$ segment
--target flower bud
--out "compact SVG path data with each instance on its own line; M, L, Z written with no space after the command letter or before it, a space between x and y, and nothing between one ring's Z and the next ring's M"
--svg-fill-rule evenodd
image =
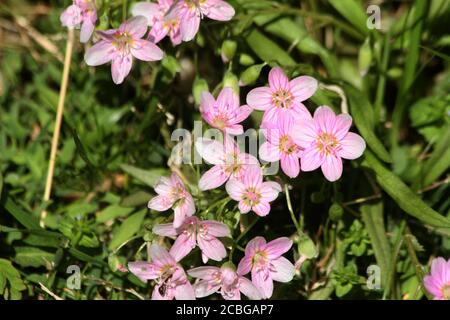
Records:
M208 82L207 84L206 80L197 76L194 81L193 86L193 95L194 97L195 105L199 105L201 100L201 96L202 92L207 91L209 91Z
M373 54L372 56L372 51L369 38L367 38L364 43L359 50L358 63L359 72L362 77L364 77L369 69L372 62Z
M242 86L246 86L255 83L259 77L262 69L266 64L267 63L262 63L264 64L259 64L251 66L244 71L241 75L239 81L239 85Z
M232 88L235 93L238 94L239 94L239 81L236 75L234 75L231 71L227 71L224 76L223 81L223 88L228 87Z
M254 64L255 62L253 58L249 55L244 53L245 54L241 54L239 58L239 63L244 66L250 66Z
M337 222L338 221L342 218L343 212L343 207L336 203L333 203L329 209L329 218L333 221Z
M307 235L303 234L300 238L298 244L298 251L301 256L304 256L309 259L314 258L317 256L317 251L316 247L314 243Z
M226 63L227 63L233 59L235 55L237 48L237 44L235 41L231 40L225 40L222 45L221 50L221 57L223 62Z

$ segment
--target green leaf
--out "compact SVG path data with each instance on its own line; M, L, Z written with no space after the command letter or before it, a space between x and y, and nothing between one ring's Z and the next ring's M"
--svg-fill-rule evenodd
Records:
M443 135L442 135L437 143L435 148L430 158L426 162L423 169L425 176L423 180L423 185L427 186L431 184L450 168L450 125L447 125L447 129Z
M148 210L141 210L131 216L125 220L113 235L113 237L109 247L110 250L113 250L132 237L136 233L140 230L143 220Z
M376 258L377 263L380 267L383 287L386 285L386 276L391 265L391 250L384 226L383 211L383 204L381 201L374 204L370 204L362 205L361 208L362 217L367 231L371 240L371 244Z
M153 196L149 193L143 191L139 191L124 198L123 198L120 204L123 207L134 207L141 206L148 203L149 199Z
M368 149L365 154L365 159L363 165L373 170L374 170L378 184L392 197L402 210L426 224L437 227L450 228L450 220L440 214L431 208L422 200L400 179L394 174L383 166L373 154Z
M158 168L146 170L139 168L126 164L122 164L120 167L127 173L138 180L149 186L154 187L154 186L161 176L165 175L168 171L167 170L162 168Z
M126 208L119 205L110 205L98 213L96 217L96 222L99 223L104 223L108 221L119 217L123 217L126 216L131 213L134 209L133 207Z
M9 195L7 196L5 201L3 205L6 210L20 223L28 229L41 229L39 225L39 223L37 219L29 213L26 212L16 205Z
M272 66L276 63L282 66L295 66L296 63L286 51L264 35L260 32L255 29L247 36L246 41L250 47L260 59Z
M351 0L329 0L329 2L342 16L346 18L348 22L355 26L360 33L367 36L370 30L367 27L367 21L368 17L364 11L359 1Z
M34 247L15 247L16 254L14 260L15 262L23 267L32 267L49 266L54 259L54 254L48 252Z
M390 155L382 143L375 134L374 127L373 108L365 95L350 85L345 84L344 89L348 96L349 103L351 110L351 114L359 131L365 140L367 144L378 157L385 162L392 162Z

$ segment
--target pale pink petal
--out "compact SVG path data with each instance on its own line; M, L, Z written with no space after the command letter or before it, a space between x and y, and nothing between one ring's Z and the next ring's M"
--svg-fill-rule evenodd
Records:
M262 171L261 167L257 166L249 166L245 173L245 177L244 175L243 180L244 185L248 188L249 187L259 189L262 183Z
M98 66L107 63L112 60L113 56L114 48L110 42L106 41L99 41L90 48L87 51L84 58L87 65L92 66Z
M169 294L169 292L166 292L166 296L165 294L164 296L160 294L162 284L160 285L156 285L153 290L151 299L154 300L173 300L174 296L173 294Z
M93 33L96 25L89 20L85 20L81 26L80 35L80 41L81 43L85 43L88 42Z
M282 69L279 67L273 67L269 73L269 80L270 88L277 91L280 90L288 90L290 89L289 84L289 80Z
M196 10L195 14L185 15L181 18L180 24L180 28L181 34L183 41L190 41L194 38L197 33L199 29L200 21L201 19L199 14Z
M156 43L160 42L169 32L170 31L169 29L164 27L163 22L164 21L155 21L149 33L148 38L151 42Z
M236 112L232 120L235 123L239 123L243 121L248 118L253 110L253 109L248 106L248 105L244 105L240 107L234 112Z
M274 162L280 160L280 152L279 147L278 145L274 145L268 142L264 142L261 146L259 150L259 155L260 159L269 162Z
M128 21L121 25L120 29L122 29L126 32L130 34L135 39L139 39L143 37L147 31L148 27L147 26L148 21L147 20L144 16L135 16L128 20Z
M157 46L151 42L146 40L137 40L133 41L133 45L131 48L131 52L134 57L140 60L145 61L155 61L160 60L163 58L164 54L162 50Z
M327 156L326 156L324 161L321 166L322 171L326 179L330 181L331 182L333 182L337 180L341 177L343 169L342 159L331 154Z
M276 182L270 181L266 181L268 182L263 182L263 183L260 190L261 196L261 200L268 202L272 202L274 200L278 197L279 192L281 192L281 186Z
M150 256L153 263L161 265L175 265L176 263L175 259L172 257L166 249L158 245L154 244L152 244L149 250Z
M290 112L291 116L295 120L311 120L313 119L310 112L309 111L303 103L295 101L294 100L291 104Z
M196 142L195 145L197 151L203 159L205 159L208 163L216 165L220 165L225 164L225 155L224 148L223 144L215 140L199 138Z
M172 207L173 203L168 197L162 195L158 195L150 200L148 204L148 208L158 211L165 211Z
M232 19L235 14L235 10L234 9L231 5L224 1L219 0L215 0L211 1L212 0L208 1L212 4L212 6L208 8L207 12L205 12L205 15L209 17L211 19L221 21L228 21Z
M181 260L191 252L195 247L196 246L196 242L195 235L190 235L186 233L181 233L176 240L172 246L169 252L172 257L177 261Z
M293 95L297 101L301 102L306 100L312 96L313 96L317 89L318 85L318 84L317 80L311 77L307 76L300 76L290 81L290 90Z
M262 216L267 216L270 212L270 210L271 208L269 203L267 202L260 201L259 203L253 206L252 205L252 210L259 216L264 217Z
M270 273L271 276L274 281L283 282L283 283L290 282L293 278L295 274L295 267L290 261L283 257L280 257L276 259L271 261L272 266L273 264L273 269Z
M159 278L160 274L154 267L151 263L143 261L138 261L136 262L132 262L128 263L128 268L130 271L132 273L145 283L148 280Z
M308 148L313 142L317 140L318 134L313 120L298 120L294 122L292 133L291 132L291 136L294 142L299 146L303 148Z
M450 273L450 269L448 268L447 263L445 259L441 257L436 257L438 258L433 259L431 266L431 275L434 277L439 278L442 282L446 282L447 278L447 274Z
M60 17L60 21L62 25L69 28L73 28L77 26L82 22L81 9L76 5L71 5L65 9L62 13Z
M254 109L259 110L266 110L272 106L272 92L270 88L266 87L261 87L253 89L249 92L246 99L247 103L247 105Z
M207 91L203 91L201 94L200 107L199 107L201 112L204 113L206 113L212 111L213 108L216 103L216 101L211 93Z
M250 272L250 271L252 267L252 255L250 255L246 254L240 261L238 265L237 272L238 275L244 275Z
M431 275L428 275L424 277L423 282L424 286L428 292L434 296L436 298L440 298L444 295L443 294L442 290L443 284L439 279Z
M159 224L154 226L152 230L152 232L158 235L163 236L169 237L173 237L173 238L177 236L177 232L172 223L168 223L170 224Z
M205 239L200 235L198 235L197 238L198 245L202 251L202 253L206 255L209 258L215 261L220 261L224 258L226 257L226 250L223 244L219 240L215 238Z
M239 135L243 134L244 130L242 125L240 125L234 124L236 125L231 125L227 126L224 130L226 134L231 135Z
M275 259L279 257L286 252L292 247L293 241L286 237L281 237L267 243L265 251L266 251L269 259Z
M201 226L203 226L203 228L207 230L207 234L211 235L215 237L231 237L231 235L229 227L225 224L217 221L210 220L206 220L201 222Z
M251 281L244 277L240 276L239 279L239 288L242 293L250 299L253 300L260 300L261 298L261 294L259 290Z
M208 296L217 292L220 288L220 284L219 284L205 280L202 280L194 284L194 288L195 294L197 298L202 298Z
M203 267L198 267L188 270L187 273L192 277L201 279L206 280L211 280L215 278L216 274L220 272L220 268L211 266L201 266Z
M257 251L265 249L266 244L266 240L262 237L261 236L257 236L248 242L246 247L245 250L245 255L248 256L253 256L253 254Z
M304 150L304 151L300 159L301 165L301 170L304 171L312 171L320 167L324 161L324 157L321 156L316 146L312 146Z
M333 131L335 124L336 120L336 116L332 109L326 106L320 106L315 110L314 115L314 119L317 129L322 131L322 132L330 134L334 132Z
M232 111L239 107L239 96L235 93L231 87L224 87L219 94L219 95L217 99L217 103L220 110L225 111L227 112Z
M216 165L211 168L203 174L199 182L199 188L203 191L217 188L224 184L228 179L230 175L223 170L221 166Z
M352 117L348 114L341 114L336 116L335 123L335 128L334 126L333 132L334 136L339 140L343 139L347 134L352 124Z
M297 155L298 154L286 154L282 153L280 159L281 167L283 171L288 177L293 178L297 177L299 175L300 171L300 166L299 159Z
M239 211L243 214L247 214L252 208L249 204L244 202L245 201L240 201L238 205L238 207Z
M160 177L156 184L154 188L156 193L157 193L160 195L164 195L168 197L169 197L170 194L173 186L172 183L171 179L168 177Z
M126 76L130 73L132 66L132 56L130 55L126 55L124 56L117 56L113 59L111 68L113 81L116 84L121 84L124 80Z
M132 15L135 16L144 16L147 20L147 24L150 26L154 25L153 24L154 19L160 15L161 14L160 9L158 4L149 2L139 2L135 4L134 4L131 10Z
M243 183L237 180L231 179L233 180L229 180L226 184L226 190L228 194L232 199L236 201L240 201L242 198L245 191L245 187Z
M262 271L257 271L254 267L252 270L252 280L253 284L257 287L261 295L262 300L263 299L268 299L272 296L273 292L273 281L270 275L271 274L266 274Z
M360 157L363 153L366 147L365 141L362 137L355 133L349 132L340 142L341 146L341 150L339 150L339 156L345 159L352 160Z
M178 203L174 209L174 219L173 224L174 228L179 228L183 223L186 218L192 216L195 212L195 205L193 200L191 196L189 194L179 203Z
M178 300L195 300L195 293L193 288L191 284L187 281L186 283L182 285L178 285L175 289L175 299Z

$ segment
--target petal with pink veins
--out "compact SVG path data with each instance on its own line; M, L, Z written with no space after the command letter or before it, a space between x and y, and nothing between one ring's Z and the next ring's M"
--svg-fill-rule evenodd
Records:
M240 201L242 198L245 191L245 187L243 183L240 181L232 179L233 180L229 180L226 184L226 190L228 194L232 199L236 201Z
M214 189L219 187L225 183L228 179L230 175L231 174L228 174L223 170L221 166L217 165L211 168L203 174L199 181L199 187L202 191Z
M200 13L196 12L193 14L185 14L181 19L180 24L180 28L181 34L183 41L190 41L194 38L197 33L198 32L201 19L199 14Z
M124 80L126 76L130 73L132 66L132 57L131 55L127 55L125 56L117 56L113 58L111 67L113 82L116 84L121 84Z
M94 31L95 27L95 24L91 21L89 20L85 20L83 24L81 25L80 36L80 42L83 43L87 43L92 35Z
M254 267L252 270L252 283L258 288L261 295L262 299L268 299L272 296L273 292L273 281L270 275L266 275L264 271L257 271Z
M303 148L308 148L317 139L318 135L315 125L313 120L298 120L294 122L292 133L291 132L291 136L294 142L299 146Z
M315 170L321 166L324 161L324 157L320 155L318 151L316 146L312 146L306 149L305 149L300 159L301 165L301 170L306 172Z
M295 153L291 154L283 154L282 152L280 159L281 167L283 171L288 177L293 178L297 177L299 175L300 171L300 165L298 156Z
M347 134L352 124L352 117L348 114L339 114L341 115L337 115L335 121L335 125L333 131L334 136L339 140L343 139Z
M224 1L220 0L213 0L215 1L210 1L212 4L208 9L206 13L205 14L211 19L221 21L228 21L232 19L235 14L235 10L234 9L231 5Z
M148 280L157 279L160 275L160 273L156 271L154 267L151 263L143 261L138 261L136 262L132 262L128 263L128 268L130 271L132 273L145 283Z
M316 90L317 90L318 84L317 80L311 77L307 76L300 76L290 81L290 90L293 95L297 101L301 102L306 100L315 94Z
M355 133L349 132L340 142L341 146L341 150L339 150L339 156L345 159L353 160L360 157L363 153L366 147L365 141L362 137Z
M272 92L270 88L266 87L260 87L254 89L249 92L246 99L247 103L247 105L256 110L261 110L263 111L269 109L272 105Z
M175 238L177 236L177 232L172 223L168 223L170 224L159 224L154 226L152 230L152 232L158 235L162 236L171 237Z
M87 65L92 66L98 66L107 63L112 60L113 56L114 48L111 42L105 41L99 41L90 48L87 51L84 58Z
M186 283L181 285L178 285L175 289L175 299L178 300L195 300L195 296L196 296L193 288L191 284L186 280Z
M337 157L332 154L326 156L324 161L321 166L322 171L326 179L330 181L331 182L333 182L337 180L341 177L343 169L343 166L341 158Z
M281 192L281 186L276 182L271 181L267 181L262 184L260 192L261 192L261 200L268 202L271 202L275 200L278 196L279 192Z
M128 33L135 39L140 39L144 36L147 31L148 28L147 23L148 22L146 17L142 16L135 16L124 23L120 26L120 30L121 29Z
M336 116L332 109L326 106L320 106L315 110L314 115L314 119L317 129L320 130L325 133L332 134L333 132L336 120Z
M267 243L266 247L266 251L269 259L275 259L279 257L286 252L292 247L293 241L286 237L281 237Z
M144 16L147 20L147 24L150 26L154 25L153 24L154 19L158 17L161 13L159 5L155 3L145 2L139 2L135 4L134 4L131 10L132 15L135 16Z
M168 197L162 195L158 195L150 200L148 204L148 208L158 211L165 211L172 207L173 203Z
M252 267L252 255L250 255L246 254L240 261L238 265L237 272L237 274L241 276L246 274L250 272Z
M247 214L252 208L251 206L243 201L240 201L238 204L238 209L240 210L241 214Z
M259 151L259 155L260 159L269 162L274 162L280 160L280 152L279 147L268 142L264 142L260 147Z
M276 259L271 261L271 263L273 266L274 271L270 272L271 276L274 281L283 282L283 283L290 282L293 278L295 274L295 267L290 261L283 257L280 257Z
M279 67L273 67L269 73L269 80L270 88L277 91L280 90L284 90L288 91L290 88L289 84L289 80L282 69Z
M259 290L251 281L244 277L240 276L239 279L239 288L242 293L250 299L253 300L260 300L261 298L261 294Z
M262 216L267 216L269 213L271 208L269 203L261 201L259 203L253 206L252 205L252 209L257 215Z
M231 237L231 235L229 227L225 224L217 221L211 220L206 220L201 222L201 225L205 226L208 234L213 236L216 237Z
M181 233L176 240L172 246L169 252L172 257L177 261L181 260L186 256L195 248L196 244L196 240L195 235L190 235L186 233Z
M210 259L214 260L215 261L220 261L224 258L226 257L226 250L222 242L215 238L207 239L209 240L205 239L200 235L198 235L197 238L198 245L202 251L202 253Z
M175 259L172 257L166 249L158 245L154 244L152 244L149 250L150 256L153 263L163 265L175 265L176 263Z
M160 60L163 58L164 54L162 50L157 46L151 42L147 40L144 40L140 39L142 40L137 40L133 41L133 45L131 48L131 52L134 57L140 60L145 61L155 61Z
M203 159L207 161L208 163L216 165L220 165L225 164L225 155L224 148L223 144L215 140L200 138L196 140L195 146L197 151Z

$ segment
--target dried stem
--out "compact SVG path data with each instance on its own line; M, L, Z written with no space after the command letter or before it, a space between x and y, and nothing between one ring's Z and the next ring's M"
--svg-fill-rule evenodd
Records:
M50 155L45 189L44 196L44 203L50 200L55 165L59 139L63 115L65 99L67 91L70 69L74 40L74 30L69 28L68 33L68 38L66 48L63 73L60 90L58 103L57 110L55 126L53 135ZM47 211L43 210L41 213L40 222L41 227L45 227L44 221L47 215Z

